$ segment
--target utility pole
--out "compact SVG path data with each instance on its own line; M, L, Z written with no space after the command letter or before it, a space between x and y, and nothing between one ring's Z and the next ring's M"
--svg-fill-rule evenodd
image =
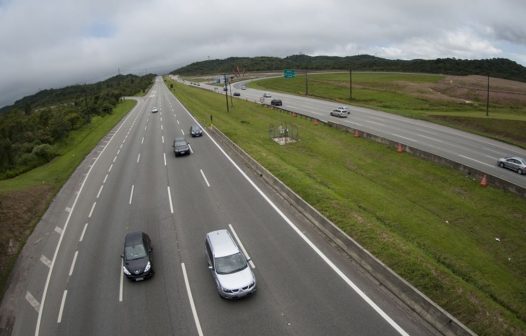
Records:
M224 76L224 88L226 89L225 92L226 104L227 112L229 112L228 95L228 94L227 77L225 73Z
M487 80L487 97L486 112L486 116L489 116L489 95L490 81L490 77L488 73Z
M352 99L352 69L353 68L349 67L349 98Z
M305 92L307 93L304 93L308 96L309 95L308 90L308 72L309 71L305 70Z

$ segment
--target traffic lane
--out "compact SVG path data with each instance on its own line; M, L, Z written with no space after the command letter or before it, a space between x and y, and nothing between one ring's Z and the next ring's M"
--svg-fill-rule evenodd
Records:
M86 221L91 217L95 209L96 201L94 200L97 193L97 189L103 174L102 172L107 166L110 161L112 165L114 158L111 152L124 136L125 129L130 126L132 122L131 120L137 110L133 110L121 124L118 128L114 136L107 145L97 161L94 160L93 175L90 175L90 179L85 182L85 186L78 198L78 202L73 210L67 230L64 232L63 243L57 255L50 280L44 308L42 312L41 324L39 328L43 330L43 334L48 330L55 330L60 309L63 305L64 290L66 288L73 256L79 242L79 237Z
M208 269L204 253L204 238L206 233L217 229L226 228L230 216L219 204L218 200L211 198L209 192L214 186L207 187L199 173L199 169L204 153L198 152L188 157L172 158L173 168L169 166L174 173L169 177L173 186L174 219L183 262L185 263L196 307L204 334L213 335L249 334L268 335L288 334L286 326L278 322L282 319L275 302L256 296L234 303L227 302L219 297L215 287L214 281ZM229 197L228 194L221 197Z
M67 281L66 289L69 296L62 295L63 299L60 305L59 312L64 309L61 324L65 326L66 334L71 332L72 326L68 325L68 316L71 308L76 306L67 303L76 302L88 302L96 304L94 300L90 300L89 293L82 298L82 290L93 287L89 285L77 286L75 281L71 281L70 274L74 276L73 269L79 273L84 273L88 275L78 277L82 279L92 279L95 274L108 274L110 269L105 258L98 264L96 259L85 263L83 261L85 255L95 256L106 255L100 252L105 245L99 245L107 241L108 237L105 233L108 223L99 224L99 212L104 212L106 201L112 203L116 196L126 192L120 182L127 177L123 174L118 173L122 170L129 155L131 146L123 146L127 142L123 140L122 142L116 141L118 145L116 154L110 152L101 159L97 174L106 174L104 179L100 178L99 182L89 183L85 196L91 200L90 207L78 212L83 216L80 220L72 221L77 226L71 230L73 237L65 240L64 255L66 259L75 251L79 257L77 261L78 266L66 264L62 267L57 267L58 272L65 273L69 268L69 275L62 275ZM104 288L97 288L92 292L102 294L102 299L114 291ZM97 236L95 243L80 243L93 233ZM77 249L66 249L68 242L76 242ZM124 137L126 139L130 133L136 121L134 119ZM57 323L59 318L56 317L50 321ZM102 198L107 194L114 194L109 198ZM88 305L79 305L83 308ZM136 118L141 117L137 113ZM102 283L106 283L103 277ZM118 136L115 140L120 140ZM59 291L61 286L57 286ZM82 311L79 315L84 315Z

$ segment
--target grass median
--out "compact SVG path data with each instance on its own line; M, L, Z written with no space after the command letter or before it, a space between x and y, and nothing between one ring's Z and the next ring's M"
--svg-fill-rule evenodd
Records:
M0 250L5 252L0 255L0 293L3 295L8 277L19 253L36 224L48 207L53 198L77 167L99 142L137 103L133 100L125 100L118 104L111 114L92 118L91 122L80 129L70 133L67 138L55 147L58 156L50 162L44 165L13 178L0 181L0 229L2 233L0 237Z
M478 183L455 170L437 165L405 153L400 154L390 147L351 135L324 125L314 125L311 121L253 103L237 99L227 114L224 96L195 88L188 87L169 81L177 97L203 124L209 124L212 115L214 125L297 193L390 267L479 334L484 335L523 335L526 331L526 239L526 199L498 189L480 187ZM299 142L280 146L269 137L269 129L281 126L297 131Z

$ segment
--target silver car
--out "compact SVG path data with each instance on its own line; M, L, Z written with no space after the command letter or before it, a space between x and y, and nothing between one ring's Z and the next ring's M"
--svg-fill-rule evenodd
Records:
M243 297L256 291L256 280L245 256L241 251L227 230L218 230L207 233L205 241L205 252L208 263L208 267L211 272L216 284L219 295L224 298L230 299Z
M526 174L526 159L519 157L505 157L507 158L502 158L498 160L498 166L503 168L507 168L515 171L519 174Z

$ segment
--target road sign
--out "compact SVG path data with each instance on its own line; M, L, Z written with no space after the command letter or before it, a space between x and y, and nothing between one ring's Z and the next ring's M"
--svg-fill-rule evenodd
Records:
M284 79L285 78L294 78L295 76L295 70L291 69L285 69L283 72Z

